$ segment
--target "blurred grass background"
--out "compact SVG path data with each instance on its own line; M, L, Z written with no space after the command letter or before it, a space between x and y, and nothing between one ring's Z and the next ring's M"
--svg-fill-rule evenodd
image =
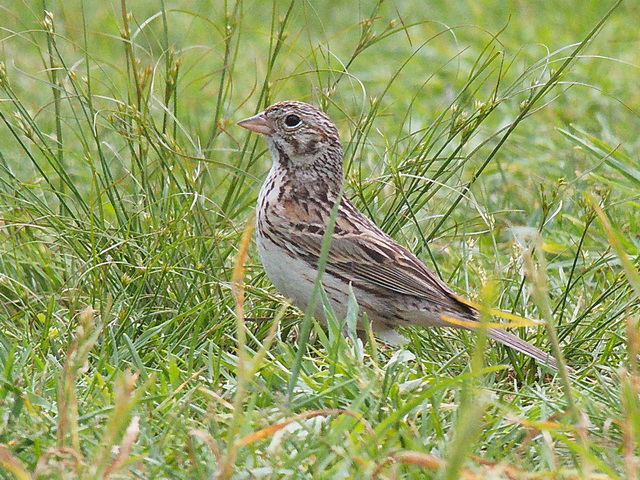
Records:
M591 35L614 3L589 1L549 4L513 1L210 2L10 2L1 5L0 90L0 466L17 478L491 478L637 478L639 421L637 355L640 150L640 34L631 19L640 16L640 3L622 2ZM570 392L557 377L498 345L484 352L487 368L474 355L475 336L444 330L406 330L406 347L362 346L343 339L339 324L318 331L298 374L294 371L299 313L278 296L266 278L252 246L242 263L242 236L270 161L264 141L236 127L235 122L278 100L297 99L320 105L336 121L345 145L348 194L378 224L435 268L460 294L522 316L540 318L551 312L565 357L572 368ZM243 264L245 314L268 320L247 322L246 341L238 343L235 299L230 280ZM518 331L541 348L551 349L543 329Z

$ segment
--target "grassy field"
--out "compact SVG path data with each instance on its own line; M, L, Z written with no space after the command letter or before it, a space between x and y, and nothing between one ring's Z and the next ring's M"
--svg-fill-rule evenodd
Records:
M640 475L640 375L638 371L640 296L640 39L638 2L571 1L567 2L463 1L260 2L256 1L30 2L7 0L0 11L0 478L469 479L638 479ZM270 161L264 140L234 125L274 101L298 99L323 107L337 123L345 148L347 194L389 234L414 251L460 294L487 306L547 323L518 329L518 334L547 351L560 351L568 366L555 373L476 335L444 329L404 329L408 343L400 348L345 339L340 318L301 343L303 315L277 294L264 274L249 234L255 201Z

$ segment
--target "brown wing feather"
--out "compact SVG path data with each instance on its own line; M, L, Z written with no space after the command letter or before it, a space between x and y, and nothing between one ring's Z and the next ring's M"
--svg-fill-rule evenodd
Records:
M460 310L467 319L473 310L459 302L449 287L432 273L417 257L386 234L353 206L349 200L344 199L338 214L339 216L333 236L327 261L327 271L349 279L356 285L373 285L393 292L420 298L450 310ZM301 231L296 229L289 234L296 239L289 243L301 246L306 250L300 253L317 262L321 248L324 228Z
M384 296L384 288L391 293L411 296L429 302L431 307L436 306L443 310L439 313L467 320L477 320L477 313L474 308L460 301L447 285L438 278L414 255L396 242L360 212L347 200L343 200L339 213L327 260L327 272L336 275L357 286L368 289L374 286L383 290L378 293ZM294 249L299 257L306 258L313 264L317 264L323 239L324 223L308 223L307 228L301 229L295 228L295 224L290 224L290 233L291 241L284 243ZM539 362L555 368L555 360L547 353L505 330L492 328L487 331L490 337L535 359Z

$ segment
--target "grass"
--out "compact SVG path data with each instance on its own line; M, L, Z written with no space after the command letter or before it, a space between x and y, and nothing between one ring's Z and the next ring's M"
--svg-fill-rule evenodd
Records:
M524 2L393 2L364 0L358 3L280 2L116 3L100 6L86 2L30 3L11 0L2 5L0 91L0 478L525 478L638 479L640 416L638 358L640 211L638 56L637 33L628 20L639 15L636 3L566 2L551 7ZM301 99L323 107L337 123L345 144L346 194L391 235L413 250L466 298L524 317L544 319L550 330L527 328L517 332L542 348L561 351L569 368L553 374L499 345L483 346L483 337L445 330L405 329L409 341L402 349L344 339L341 318L321 329L277 295L265 276L250 239L250 226L256 196L270 161L264 142L233 123L281 99Z

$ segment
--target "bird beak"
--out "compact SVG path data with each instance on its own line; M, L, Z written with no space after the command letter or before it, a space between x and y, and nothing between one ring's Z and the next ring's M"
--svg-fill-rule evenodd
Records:
M266 135L273 133L273 129L270 123L267 119L263 111L253 116L240 121L237 125L248 129L252 131Z

